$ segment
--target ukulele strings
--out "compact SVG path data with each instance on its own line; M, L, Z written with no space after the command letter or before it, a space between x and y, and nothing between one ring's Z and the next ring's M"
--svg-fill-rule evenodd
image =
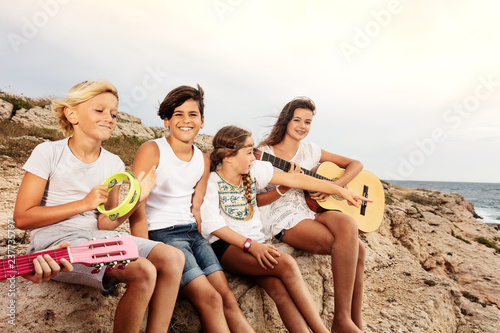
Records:
M5 258L1 259L2 269L5 275L8 272L19 272L26 271L26 273L33 272L34 268L33 260L40 255L44 255L47 254L59 264L61 258L69 260L69 253L68 248L62 248L60 249L48 250L17 256L14 258ZM92 244L91 246L81 245L70 247L72 250L71 254L73 258L77 259L89 257L84 253L78 253L79 251L89 249L89 248L94 249L111 247L120 245L117 241L116 244L109 245L105 243L101 246L96 248ZM107 253L105 258L111 258L112 254ZM119 251L116 256L124 255L122 251ZM12 264L16 268L9 268ZM97 259L97 257L93 255L93 259ZM23 261L19 264L16 264L20 261Z

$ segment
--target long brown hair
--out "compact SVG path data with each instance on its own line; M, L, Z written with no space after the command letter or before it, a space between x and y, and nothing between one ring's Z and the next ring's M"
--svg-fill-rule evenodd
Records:
M210 155L210 171L216 171L218 166L222 163L223 159L227 157L231 157L236 155L240 149L244 147L247 138L251 136L251 132L236 126L225 126L216 133L213 139L213 145L214 149ZM251 178L249 173L242 176L242 180L245 191L245 198L248 208L248 213L245 220L249 220L253 217L254 209L252 202Z
M312 111L313 115L315 115L315 110L316 108L314 102L310 99L306 97L296 97L291 101L286 104L280 113L278 117L276 122L273 127L270 134L258 145L260 146L273 146L281 142L285 136L288 124L292 120L294 113L295 109L300 108L308 109Z

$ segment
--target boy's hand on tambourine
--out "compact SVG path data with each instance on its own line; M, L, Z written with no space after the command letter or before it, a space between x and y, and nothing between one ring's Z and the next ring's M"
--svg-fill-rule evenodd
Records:
M94 187L93 187L90 192L86 195L86 197L82 200L87 211L89 210L93 210L94 209L101 204L105 204L107 202L108 198L108 187L105 185L98 185Z
M278 261L274 258L280 256L279 252L274 246L270 244L265 244L253 242L248 252L252 254L255 257L259 264L263 269L274 268L274 265L278 264Z
M35 283L46 282L53 278L60 272L71 272L73 268L72 264L64 258L60 260L60 265L49 255L47 254L43 256L39 255L33 261L33 265L35 272L33 273L22 275L22 277ZM67 247L71 244L68 242L64 242L55 246L47 248L46 250L58 249Z

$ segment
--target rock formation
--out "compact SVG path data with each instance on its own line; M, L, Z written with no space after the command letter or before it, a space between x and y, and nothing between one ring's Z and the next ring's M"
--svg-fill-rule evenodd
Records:
M401 188L384 182L386 201L384 220L378 231L360 236L367 248L363 311L365 332L500 332L500 257L497 249L500 244L498 230L475 219L474 206L460 195L420 189ZM51 282L37 285L18 277L13 283L6 281L0 283L3 291L0 295L0 331L5 332L111 332L114 309L119 298L113 295L105 296L98 291L88 287ZM247 278L226 273L230 285L243 311L257 332L285 332L275 306L266 293ZM295 256L326 325L330 325L333 317L333 285L330 260L327 256L315 255L296 250L285 244L278 244L279 249ZM12 215L16 193L23 175L20 165L0 152L0 183L2 204L0 208L0 256L7 256L7 239L8 217ZM199 332L201 328L197 314L187 301L179 298L169 332ZM115 135L130 135L146 139L165 135L164 130L143 127L138 118L123 114ZM18 110L11 120L23 126L34 125L50 128L53 117L48 109L38 108L29 110ZM24 231L16 230L16 252L22 255L26 248L27 235ZM195 143L205 152L211 149L211 136L200 134ZM0 101L0 114L9 113L9 105ZM125 286L119 286L117 294L122 294Z

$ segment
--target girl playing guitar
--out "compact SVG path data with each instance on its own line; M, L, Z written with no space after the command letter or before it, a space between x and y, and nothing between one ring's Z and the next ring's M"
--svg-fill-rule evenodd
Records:
M317 214L310 210L306 203L303 191L283 186L268 185L256 198L260 208L266 234L299 249L312 253L330 255L334 282L335 310L332 332L362 332L362 305L365 250L363 243L358 238L358 229L356 221L351 217L339 211L328 211ZM311 99L301 97L293 100L286 104L280 114L269 135L259 146L259 150L276 156L293 163L290 172L300 172L300 167L311 169L321 162L331 161L345 170L344 174L333 183L343 187L352 180L363 168L362 164L358 161L322 150L315 144L301 142L309 133L316 106ZM311 197L316 200L323 200L327 195L320 193L311 193Z

